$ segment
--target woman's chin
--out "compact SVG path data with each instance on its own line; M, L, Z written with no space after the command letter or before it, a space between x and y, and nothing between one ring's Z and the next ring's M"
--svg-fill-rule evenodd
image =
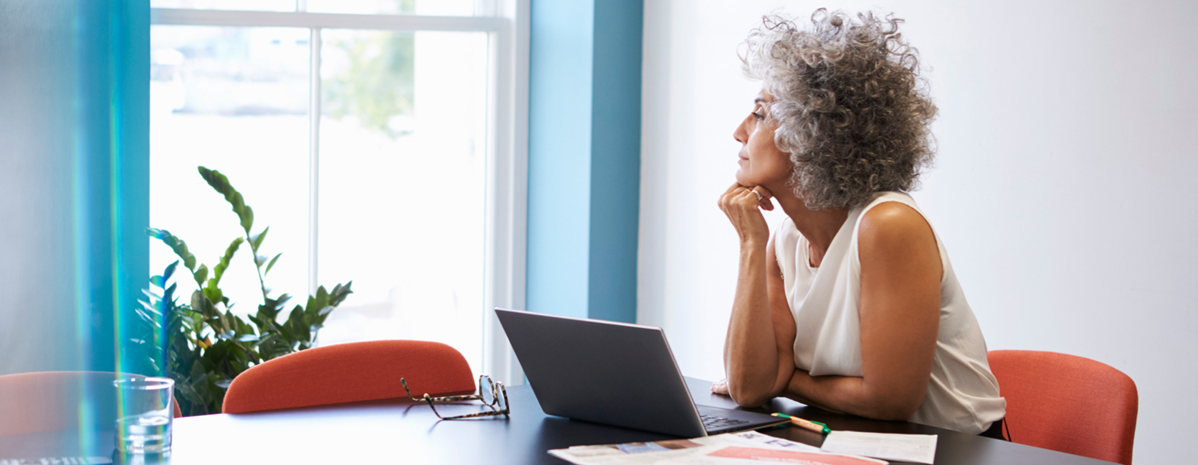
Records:
M751 183L751 179L739 168L735 174L735 178L738 184L743 186L747 186L756 185Z

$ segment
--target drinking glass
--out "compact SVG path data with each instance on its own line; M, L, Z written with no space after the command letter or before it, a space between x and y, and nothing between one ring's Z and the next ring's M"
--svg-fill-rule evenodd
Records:
M164 454L170 452L172 439L173 399L173 380L167 378L151 377L126 377L114 381L118 396L118 413L116 437L118 449L130 454Z

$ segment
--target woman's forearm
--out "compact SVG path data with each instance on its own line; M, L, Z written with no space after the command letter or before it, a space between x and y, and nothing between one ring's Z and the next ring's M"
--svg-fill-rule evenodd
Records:
M779 357L773 326L766 281L767 277L766 261L768 256L766 244L749 241L742 242L737 286L725 346L724 356L730 394L741 406L758 406L779 394L778 389Z
M889 395L872 388L863 377L837 376L823 376L813 377L807 371L795 369L790 381L782 395L802 403L835 412L852 414L864 417L885 420L909 420L919 406L918 402L913 403L900 398L901 396Z

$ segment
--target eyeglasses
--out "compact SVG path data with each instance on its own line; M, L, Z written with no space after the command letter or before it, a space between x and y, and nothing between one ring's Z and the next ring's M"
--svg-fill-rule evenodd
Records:
M437 416L443 420L451 420L502 415L511 416L505 387L502 383L493 381L486 375L479 375L479 394L473 395L468 395L433 397L426 393L419 399L413 396L404 378L400 380L410 399L417 402L422 401L426 402ZM447 417L441 415L435 408L435 403L460 402L470 400L480 400L492 410L488 411Z

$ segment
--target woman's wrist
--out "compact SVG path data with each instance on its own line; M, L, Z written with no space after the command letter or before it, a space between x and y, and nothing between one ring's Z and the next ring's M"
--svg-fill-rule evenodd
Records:
M744 251L765 251L769 240L768 234L764 237L746 236L740 238L741 250Z

